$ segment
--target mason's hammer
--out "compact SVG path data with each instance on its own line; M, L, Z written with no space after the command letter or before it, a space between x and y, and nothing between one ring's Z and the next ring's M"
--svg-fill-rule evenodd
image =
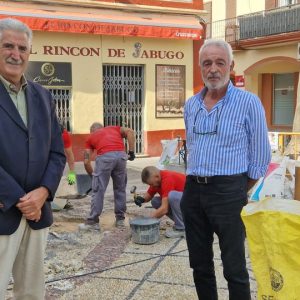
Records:
M130 192L133 196L134 201L135 199L137 195L136 196L136 191L137 187L135 185L131 187Z

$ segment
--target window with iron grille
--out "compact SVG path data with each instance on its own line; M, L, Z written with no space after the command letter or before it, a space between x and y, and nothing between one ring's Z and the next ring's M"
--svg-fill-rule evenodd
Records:
M49 89L55 102L56 106L56 113L60 123L64 126L65 129L70 132L72 131L71 120L71 89L69 88L65 88L63 89Z

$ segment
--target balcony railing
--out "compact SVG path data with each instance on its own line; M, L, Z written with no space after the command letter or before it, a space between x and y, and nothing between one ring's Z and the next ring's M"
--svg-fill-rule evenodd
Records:
M207 37L221 38L225 39L228 43L259 37L263 37L285 33L300 31L300 3L295 5L293 5L256 13L238 16L237 18L223 20L207 24Z

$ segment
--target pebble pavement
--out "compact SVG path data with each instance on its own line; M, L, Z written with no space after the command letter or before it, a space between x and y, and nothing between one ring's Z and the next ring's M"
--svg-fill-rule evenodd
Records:
M127 205L126 226L123 230L114 227L113 192L111 181L106 192L104 210L100 220L101 232L79 232L77 228L79 223L84 221L90 206L90 196L78 197L76 187L68 186L63 176L56 198L56 203L61 206L68 202L68 207L54 213L54 223L50 230L46 254L45 265L47 292L46 299L87 300L196 300L197 296L193 283L192 272L189 266L187 246L184 238L170 239L164 237L164 231L172 225L172 221L166 217L162 218L160 225L160 237L157 243L149 245L142 245L132 242L129 220L137 216L148 214L152 208L148 206L140 208L134 204L130 192L131 186L136 185L138 193L146 190L147 186L141 183L140 174L143 167L150 165L157 165L159 158L143 158L128 163ZM216 238L214 244L215 264L218 286L219 300L228 300L227 284L222 273L222 265L218 243ZM252 299L256 299L256 286L247 250L247 265L249 269ZM82 163L76 163L76 172L85 174ZM8 300L12 295L10 284L8 291ZM185 170L180 166L180 171Z

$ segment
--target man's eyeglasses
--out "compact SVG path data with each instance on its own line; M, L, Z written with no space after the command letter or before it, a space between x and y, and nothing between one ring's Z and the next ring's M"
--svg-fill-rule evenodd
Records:
M200 108L197 112L194 119L193 129L193 133L201 135L216 135L218 131L218 128L220 116L222 112L223 107L223 103L221 107L221 108L217 107L217 118L215 123L215 127L213 131L201 131L197 130L196 121L199 114L199 112L203 110L203 108Z

